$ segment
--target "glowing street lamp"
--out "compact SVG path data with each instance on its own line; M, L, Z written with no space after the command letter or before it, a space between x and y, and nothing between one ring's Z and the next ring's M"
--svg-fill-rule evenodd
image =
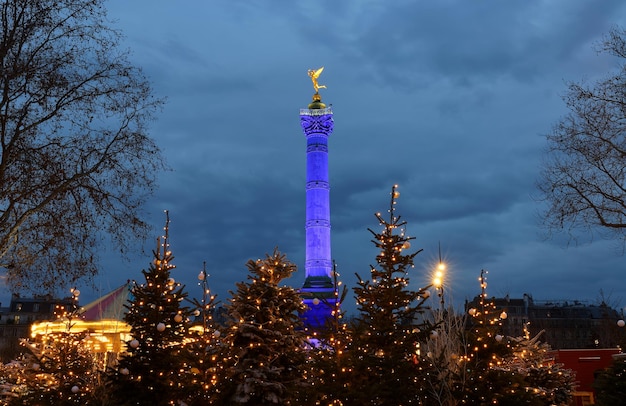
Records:
M443 288L443 284L444 272L446 268L446 267L445 263L440 262L436 268L432 282L436 289L441 289Z
M446 265L441 259L441 256L439 262L435 270L433 275L432 284L436 289L440 298L440 303L443 310L444 305L444 284Z
M438 252L439 250L439 261L433 275L432 284L437 291L440 298L441 309L443 310L444 306L444 282L445 278L446 264L442 261L441 252L441 244L439 243Z

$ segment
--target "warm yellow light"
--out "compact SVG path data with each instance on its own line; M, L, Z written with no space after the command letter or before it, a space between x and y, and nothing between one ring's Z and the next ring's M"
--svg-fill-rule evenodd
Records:
M435 288L440 288L443 286L444 280L444 271L446 270L446 266L444 262L439 262L435 269L433 273L433 276L432 283Z
M93 346L96 350L99 348L101 352L122 352L124 343L130 339L130 326L123 321L110 319L112 320L88 321L79 320L73 321L69 331L72 333L89 333L86 343ZM49 334L61 333L68 332L68 324L64 321L57 321L53 322L47 321L36 322L31 325L31 337L35 338L39 336L45 337Z

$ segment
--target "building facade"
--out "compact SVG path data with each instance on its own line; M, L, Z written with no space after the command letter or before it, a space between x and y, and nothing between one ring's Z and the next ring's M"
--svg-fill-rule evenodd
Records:
M524 294L522 298L492 298L496 308L507 313L507 318L502 321L502 335L514 337L523 336L525 327L529 330L530 336L534 336L542 332L541 341L550 345L552 349L616 348L620 343L624 333L623 328L617 327L617 321L622 318L619 312L604 303L592 305L575 300L547 301L535 301L530 294ZM477 305L478 297L465 305L468 309Z
M49 295L36 296L31 298L23 298L18 295L13 295L9 307L0 307L0 357L4 361L12 360L12 355L16 353L19 349L19 339L30 337L30 326L34 322L54 319L56 314L62 314L69 310L75 304L72 298L57 299Z

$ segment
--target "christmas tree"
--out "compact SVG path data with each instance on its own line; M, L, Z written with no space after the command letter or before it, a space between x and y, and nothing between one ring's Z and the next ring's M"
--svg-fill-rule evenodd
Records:
M405 234L406 223L394 212L398 195L397 186L392 186L388 221L378 212L376 216L382 226L382 232L370 231L374 237L373 242L380 251L376 258L377 266L370 266L370 279L363 279L357 273L358 285L355 289L359 315L352 327L353 341L348 351L353 377L342 401L348 404L397 405L415 403L423 396L421 380L424 365L420 360L420 344L428 339L433 327L431 323L420 317L426 309L425 301L429 296L428 287L415 290L409 289L409 273L414 267L414 258L421 250L409 252L411 238Z
M188 406L216 404L214 402L217 396L218 381L223 374L219 356L221 349L221 331L213 319L217 304L216 295L212 294L208 282L208 275L205 262L203 269L198 275L199 283L202 290L201 300L192 299L193 315L196 319L189 329L189 337L184 341L182 355L185 359L188 371L183 378L187 395L185 402Z
M564 369L561 364L554 363L549 354L551 349L549 345L538 340L544 331L543 330L531 338L527 324L524 328L524 337L509 338L513 351L514 356L504 367L508 370L524 377L524 387L526 391L534 396L534 404L543 405L567 405L572 398L575 385L574 375L571 370Z
M255 261L251 260L246 264L249 271L248 282L237 282L237 291L233 292L227 308L232 321L226 330L223 339L225 351L223 355L225 378L219 384L221 388L220 398L221 404L240 405L280 405L301 404L300 398L306 382L305 367L306 355L305 351L306 337L299 314L306 310L298 291L286 286L279 286L280 282L287 278L296 270L296 266L290 262L277 249L272 254Z
M623 353L618 356L614 357L612 365L599 373L594 382L593 386L596 393L596 405L601 406L607 406L620 405L624 404L624 399L626 399L626 358Z
M132 298L127 306L127 312L124 319L131 327L131 339L127 343L127 353L122 356L116 368L110 375L110 387L118 405L175 405L187 396L181 376L189 372L182 353L182 342L188 335L187 327L189 315L189 309L181 304L187 295L183 286L171 277L171 272L175 267L172 263L173 257L169 247L169 214L166 210L165 235L157 240L157 246L154 252L154 259L147 270L142 271L145 281L132 289Z
M512 374L504 368L504 364L513 357L513 351L508 340L501 333L502 320L507 317L506 313L497 311L494 301L487 298L487 272L482 270L479 279L481 290L476 302L476 306L468 309L469 318L468 327L464 332L464 346L460 359L461 367L458 371L454 389L456 397L461 403L470 405L493 404L518 404L517 400L526 401L525 395L520 399L515 396L524 385L522 375Z
M74 333L70 330L80 315L78 300L80 293L79 289L72 289L73 304L68 308L59 305L55 311L55 315L65 326L65 331L47 333L39 341L21 340L25 351L15 360L1 367L2 394L6 399L3 404L12 405L93 405L103 391L101 377L104 366L100 359L95 355L86 343L85 333Z

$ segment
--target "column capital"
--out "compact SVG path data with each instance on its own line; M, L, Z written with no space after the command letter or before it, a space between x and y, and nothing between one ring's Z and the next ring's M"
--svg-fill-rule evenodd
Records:
M314 135L322 134L327 136L332 133L334 125L332 112L329 107L325 109L301 109L300 113L301 125L304 132L307 137Z

